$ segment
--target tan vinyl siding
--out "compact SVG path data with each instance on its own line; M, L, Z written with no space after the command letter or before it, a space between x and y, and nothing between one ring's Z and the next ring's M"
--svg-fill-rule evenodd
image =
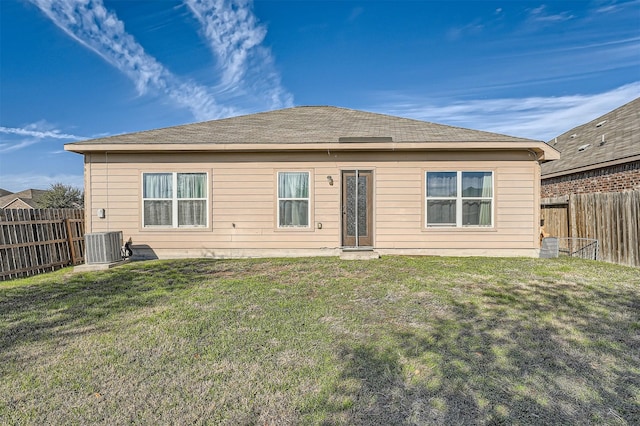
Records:
M229 254L232 250L269 249L338 249L341 244L341 170L373 170L374 193L373 198L374 248L384 250L398 249L461 250L536 249L538 240L537 215L539 185L535 180L539 173L539 165L524 151L468 153L439 152L365 153L241 153L105 154L93 153L86 156L86 198L88 232L123 231L125 239L132 237L135 246L147 246L158 253L216 255L216 251ZM494 226L490 228L424 228L424 190L425 170L494 171ZM209 227L192 229L142 228L141 175L150 172L207 172L209 181ZM277 229L277 171L309 171L311 211L309 229ZM106 219L98 219L95 212L100 208L106 209ZM331 176L334 183L330 186L326 176Z

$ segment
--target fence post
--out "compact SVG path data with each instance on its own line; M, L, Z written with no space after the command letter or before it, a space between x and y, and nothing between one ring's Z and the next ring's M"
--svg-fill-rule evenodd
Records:
M73 235L69 218L68 218L63 219L63 220L65 224L67 235L67 239L70 252L71 262L72 266L76 264L76 259L75 246L73 238Z

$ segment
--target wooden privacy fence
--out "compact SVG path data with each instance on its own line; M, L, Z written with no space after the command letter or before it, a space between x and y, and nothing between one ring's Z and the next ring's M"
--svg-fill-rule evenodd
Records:
M597 239L599 243L599 260L632 266L640 267L640 191L628 191L624 192L610 193L571 194L565 204L547 205L542 206L541 216L544 220L545 231L551 236L569 238L580 238Z
M4 280L32 275L57 269L66 266L84 263L84 209L0 209L0 280Z

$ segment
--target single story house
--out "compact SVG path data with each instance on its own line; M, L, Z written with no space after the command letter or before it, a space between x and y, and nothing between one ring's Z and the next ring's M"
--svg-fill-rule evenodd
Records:
M298 107L65 144L65 150L84 154L86 232L123 231L124 239L132 238L135 257L244 257L340 255L346 250L373 250L380 254L443 255L538 256L539 244L540 162L559 158L559 153L545 142L330 106Z
M5 209L35 209L39 208L38 200L46 191L44 190L29 189L14 193L4 190L0 190L0 208Z

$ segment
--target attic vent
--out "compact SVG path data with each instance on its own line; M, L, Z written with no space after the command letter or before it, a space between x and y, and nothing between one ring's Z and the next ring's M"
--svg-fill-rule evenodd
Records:
M391 142L393 141L392 137L370 137L364 136L366 137L339 137L338 140L339 143L356 143L377 142Z
M585 145L581 145L578 149L578 152L582 152L589 148L590 146L590 144L583 144Z
M604 125L607 121L608 120L604 120L596 124L597 129L598 128Z
M575 134L570 135L570 139L571 137L572 139L577 137L578 136L577 133L573 133Z

